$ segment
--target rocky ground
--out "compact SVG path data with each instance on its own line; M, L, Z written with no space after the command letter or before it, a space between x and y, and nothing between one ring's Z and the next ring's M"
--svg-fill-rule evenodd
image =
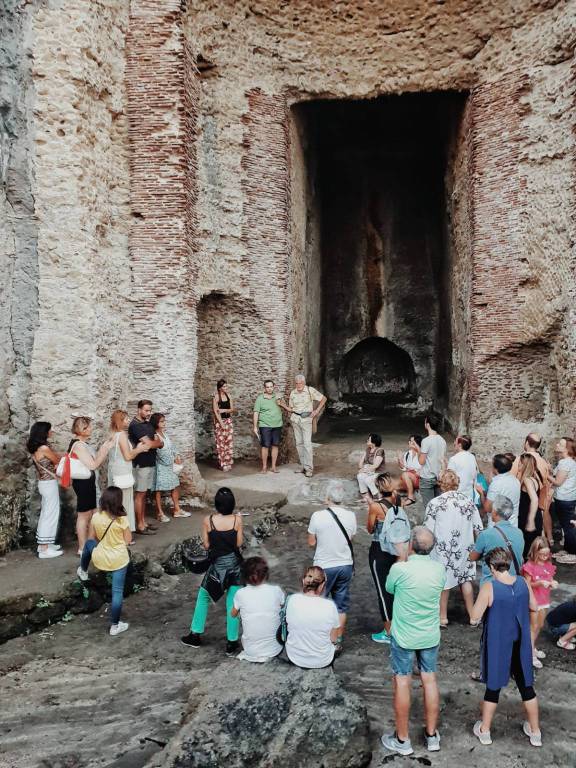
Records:
M181 720L201 691L218 688L223 696L244 688L247 672L243 663L225 656L223 604L212 608L203 649L182 647L178 638L187 632L199 577L187 573L150 579L148 587L131 596L124 605L130 631L116 638L108 637L106 606L89 615L76 615L34 634L10 640L0 647L0 767L6 768L138 768L161 758L166 744L177 733ZM537 673L536 686L542 708L543 750L531 748L521 730L522 710L516 691L512 687L503 694L493 729L494 745L483 748L470 733L484 690L469 678L478 665L479 632L466 625L457 595L450 609L450 626L443 632L439 676L442 698L441 726L442 750L436 754L426 753L421 738L422 715L419 684L415 678L412 719L413 759L424 765L453 766L464 760L482 768L527 768L576 766L573 732L573 705L576 693L576 655L560 650L546 637L541 644L548 654L544 669ZM356 548L358 560L345 651L336 664L335 673L348 690L359 695L366 705L370 721L369 744L373 751L372 766L409 759L391 756L379 748L379 736L393 725L392 690L387 647L372 643L370 633L380 628L374 589L367 566L368 534L360 532ZM306 519L317 503L313 498L321 486L320 478L308 502L290 503L280 510L284 521L272 536L251 547L269 559L274 580L290 591L297 588L299 575L309 556L306 550ZM559 570L561 587L554 596L559 601L575 591L576 570L563 565ZM339 467L335 454L332 469Z

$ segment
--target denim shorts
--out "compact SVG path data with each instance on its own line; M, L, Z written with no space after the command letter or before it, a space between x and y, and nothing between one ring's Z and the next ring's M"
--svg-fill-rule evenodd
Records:
M261 447L267 448L276 447L280 444L282 428L280 427L259 427L260 439Z
M570 629L570 624L553 625L547 624L548 629L553 638L557 639L561 637L567 633Z
M436 673L439 645L430 648L414 650L405 649L398 645L392 635L391 640L390 658L393 673L397 675L412 675L415 657L417 662L419 670L425 673Z
M333 599L339 613L347 613L350 604L349 589L353 574L353 565L345 565L336 567L324 569L326 577L325 597Z

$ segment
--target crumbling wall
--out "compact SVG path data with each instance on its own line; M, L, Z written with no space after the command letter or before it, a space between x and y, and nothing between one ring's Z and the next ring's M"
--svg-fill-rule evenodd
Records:
M38 278L37 227L34 215L32 152L32 139L30 127L32 92L32 79L30 65L30 34L31 12L15 0L7 0L0 15L0 268L3 277L0 283L0 555L18 531L24 507L26 484L22 469L24 456L22 437L28 426L28 401L30 389L30 362L35 331L38 321L37 282Z

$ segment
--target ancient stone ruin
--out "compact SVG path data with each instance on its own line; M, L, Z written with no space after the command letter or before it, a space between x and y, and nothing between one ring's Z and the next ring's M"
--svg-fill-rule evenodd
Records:
M148 396L165 413L185 456L188 490L202 490L194 459L209 450L207 410L216 379L224 374L238 399L239 453L250 453L249 419L253 396L270 375L284 391L300 369L340 407L437 409L454 428L466 427L488 454L501 436L521 436L530 424L555 435L574 424L575 312L574 152L576 3L572 0L341 0L4 0L0 42L0 243L1 287L0 426L2 437L0 547L15 538L29 489L21 443L32 421L42 418L55 424L57 447L65 447L72 413L96 416L98 439L112 410Z

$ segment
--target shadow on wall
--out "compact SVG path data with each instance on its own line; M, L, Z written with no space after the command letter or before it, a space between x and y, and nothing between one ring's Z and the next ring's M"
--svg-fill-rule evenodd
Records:
M218 379L223 378L227 381L229 392L237 411L234 415L234 458L239 458L256 455L257 446L251 430L254 399L263 389L263 380L273 376L271 365L271 338L267 323L261 319L258 309L250 299L239 295L220 292L212 292L202 298L197 307L198 329L198 355L194 386L196 433L196 456L200 459L211 459L214 455L212 412L212 401Z
M416 402L417 397L416 384L416 376L413 361L408 353L388 339L377 337L371 337L360 341L343 357L340 367L338 385L340 399L348 404L360 406L367 411L376 412L401 404Z

